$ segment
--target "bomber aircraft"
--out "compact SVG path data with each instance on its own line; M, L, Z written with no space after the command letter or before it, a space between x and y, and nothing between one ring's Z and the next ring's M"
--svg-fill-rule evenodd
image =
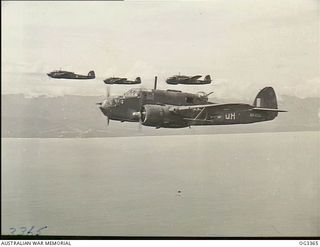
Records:
M104 80L104 83L107 84L122 84L126 85L127 83L127 85L136 84L141 84L141 79L142 78L138 77L134 80L135 81L129 80L126 78L110 77L112 78L108 78Z
M131 89L122 96L112 96L97 104L102 112L107 118L107 124L111 120L133 122L140 122L141 125L159 128L179 128L188 127L196 125L215 125L246 124L264 121L269 121L275 119L279 112L287 112L284 110L278 110L276 95L273 87L264 87L257 95L252 105L243 103L214 103L208 101L208 94L195 94L187 93L176 90L163 90L155 89L151 90L141 89Z
M95 77L95 75L94 71L91 71L87 74L89 75L82 75L76 74L73 72L66 71L60 70L56 70L58 71L54 71L47 74L49 77L57 79L94 79Z
M167 84L178 85L178 84L193 85L197 85L210 84L212 80L211 79L210 75L206 75L203 81L198 79L202 77L201 75L190 76L180 75L175 75L173 76L168 78L166 81Z

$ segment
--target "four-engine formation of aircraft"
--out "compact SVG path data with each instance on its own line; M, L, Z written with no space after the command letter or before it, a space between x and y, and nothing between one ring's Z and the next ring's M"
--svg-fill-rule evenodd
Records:
M60 70L56 70L58 71L54 71L47 74L49 77L57 79L94 79L95 77L95 75L94 71L91 71L87 74L89 75L82 75L76 74L73 72L66 71Z
M141 79L142 78L138 77L134 80L135 81L129 80L126 78L111 77L104 80L105 85L106 84L122 84L126 85L137 84L141 84Z
M180 75L175 75L173 76L168 78L166 81L167 84L177 85L178 84L193 85L197 85L210 84L212 80L211 79L210 75L206 75L203 81L198 79L202 77L201 75L190 76Z
M208 94L195 94L187 93L176 90L161 90L155 89L151 90L139 89L131 89L122 96L114 97L109 97L98 104L102 112L107 118L108 124L110 119L118 121L139 122L145 126L169 128L179 128L188 127L196 125L215 125L246 124L272 120L277 117L278 112L286 112L283 110L278 110L276 95L273 87L264 87L257 95L252 105L241 103L227 103L219 104L208 101Z

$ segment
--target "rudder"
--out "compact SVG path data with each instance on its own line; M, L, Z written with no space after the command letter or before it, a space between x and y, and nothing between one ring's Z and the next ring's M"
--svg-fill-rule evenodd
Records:
M265 116L265 120L272 120L276 117L278 116L278 112L276 110L272 112L272 109L276 109L278 108L276 95L274 89L271 87L265 87L258 93L255 99L253 104L255 108L254 110ZM261 111L264 109L265 109L270 111ZM261 110L258 109L261 108Z
M95 78L95 72L94 71L90 71L88 74L89 77Z
M141 79L142 78L138 77L134 80L138 83L141 83Z
M206 75L204 79L204 81L209 82L211 82L211 78L210 75Z

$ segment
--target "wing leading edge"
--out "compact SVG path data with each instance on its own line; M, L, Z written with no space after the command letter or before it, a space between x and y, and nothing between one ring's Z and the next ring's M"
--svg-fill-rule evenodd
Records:
M261 108L253 106L254 105L239 103L228 103L216 104L212 103L214 104L193 105L187 106L171 106L169 109L170 112L177 114L182 116L184 120L194 123L209 123L214 121L210 119L204 119L200 117L207 112L214 115L217 113L235 111L239 111L239 112L243 111L274 112L285 112L287 111L278 109L270 108ZM188 117L184 117L185 113L189 112L191 111L195 111L197 112L196 116L192 117L193 118Z
M182 112L187 110L200 109L198 110L205 109L210 109L215 110L213 109L220 110L230 108L235 109L233 110L246 109L251 109L255 107L253 106L248 104L236 103L227 103L217 104L211 103L213 104L194 105L186 106L173 106L169 108L169 111L177 113Z

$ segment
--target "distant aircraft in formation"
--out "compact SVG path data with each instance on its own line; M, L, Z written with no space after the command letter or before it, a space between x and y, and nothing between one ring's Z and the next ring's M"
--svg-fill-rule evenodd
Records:
M246 124L264 121L270 121L277 117L278 112L286 112L283 110L278 110L276 95L273 87L266 87L258 93L252 105L241 103L227 103L219 104L208 101L208 94L199 93L195 94L187 93L176 90L157 90L156 85L154 90L136 89L131 89L122 96L114 97L108 97L102 102L97 103L101 111L107 118L107 124L111 120L133 122L139 122L141 125L159 128L179 128L188 127L196 125L217 125Z
M122 96L112 97L107 92L107 98L102 102L97 103L101 111L107 118L107 124L111 120L133 122L138 122L142 125L159 128L177 128L190 127L196 125L217 125L246 124L272 120L276 118L279 112L285 112L287 111L278 109L275 91L272 87L265 87L258 93L252 105L241 103L224 103L220 104L207 101L208 97L211 93L200 92L196 94L182 92L178 90L156 90L157 80L155 76L155 84L153 90L139 89L131 89ZM190 76L176 75L165 80L169 84L175 84L198 85L211 83L210 75L207 75L203 80L199 80L200 75ZM95 75L94 71L90 71L87 76L83 75L79 75L72 72L59 70L48 73L49 77L60 79L94 79ZM104 84L141 84L141 80L139 76L133 81L123 78L112 77L104 80Z
M87 74L89 75L82 75L76 74L73 72L65 71L61 70L57 70L52 72L51 72L47 74L49 77L57 79L93 79L95 78L95 74L94 71L91 71Z
M212 80L211 79L210 75L206 75L203 81L198 79L202 77L201 75L190 76L180 75L175 75L173 76L168 78L166 81L167 84L176 85L180 84L191 85L197 85L210 84Z
M174 75L176 76L169 77L166 81L167 84L176 85L180 84L189 85L197 85L210 84L212 80L211 79L210 75L206 75L203 81L198 79L202 77L201 75L190 76L180 75ZM76 74L73 72L65 71L61 70L57 70L49 73L47 75L52 78L59 79L94 79L95 77L95 73L94 71L90 71L87 75L82 75ZM105 84L111 84L109 85L115 84L126 85L141 84L141 79L142 78L138 77L134 80L129 80L126 78L115 77L111 77L104 80L103 80Z
M129 80L126 78L111 77L104 80L105 85L106 84L121 84L128 85L137 84L141 84L141 79L142 78L138 77L134 80L135 81Z

